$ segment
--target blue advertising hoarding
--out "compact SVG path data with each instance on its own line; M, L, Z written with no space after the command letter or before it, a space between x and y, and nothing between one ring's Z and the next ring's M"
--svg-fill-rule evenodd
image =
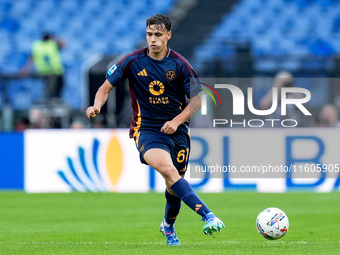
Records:
M5 190L24 190L24 135L21 133L0 133L0 189Z

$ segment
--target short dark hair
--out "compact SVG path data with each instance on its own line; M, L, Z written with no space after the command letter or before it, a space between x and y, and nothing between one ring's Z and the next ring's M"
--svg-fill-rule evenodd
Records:
M44 32L42 36L43 40L44 41L51 40L53 36L52 35L51 33L45 32L45 34Z
M166 16L162 14L155 14L155 15L151 17L146 20L146 27L150 27L151 25L155 25L158 29L162 28L163 30L163 26L164 24L164 28L168 31L171 31L171 20Z

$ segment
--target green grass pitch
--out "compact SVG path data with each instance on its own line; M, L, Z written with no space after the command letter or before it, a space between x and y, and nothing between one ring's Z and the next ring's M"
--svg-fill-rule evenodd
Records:
M31 194L8 192L1 192L0 197L0 254L35 254L149 254L283 254L340 254L340 194L335 192L331 193L286 193L274 194L262 193L232 192L217 194L199 194L208 206L224 221L226 228L221 232L212 237L205 236L202 231L204 222L200 221L200 217L183 205L176 224L176 231L183 246L178 247L168 247L158 228L164 214L164 195L158 193L136 194L108 193ZM285 211L289 218L290 226L287 234L281 239L274 241L266 240L258 234L255 225L256 217L261 210L271 206L278 207Z

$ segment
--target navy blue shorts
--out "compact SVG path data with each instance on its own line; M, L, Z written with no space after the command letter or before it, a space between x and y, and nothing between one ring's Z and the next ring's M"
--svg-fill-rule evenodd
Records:
M144 159L144 153L148 150L154 148L158 148L162 149L166 151L171 155L172 161L174 165L180 174L184 174L186 172L189 158L190 148L190 137L189 133L168 135L159 131L141 130L138 135L134 137L137 148L140 154L140 161L145 164L147 164Z

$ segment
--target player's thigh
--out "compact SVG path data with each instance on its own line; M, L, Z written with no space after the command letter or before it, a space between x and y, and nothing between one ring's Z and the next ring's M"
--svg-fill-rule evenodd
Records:
M166 139L162 133L154 131L143 130L143 131L138 132L138 134L134 137L137 149L139 152L140 159L141 163L149 165L148 164L144 157L144 155L148 150L156 148L161 149L170 153L170 149L168 144L166 141ZM152 158L148 160L153 160Z
M152 167L156 169L158 169L172 166L172 161L169 153L166 151L160 148L151 148L144 153L144 160Z

